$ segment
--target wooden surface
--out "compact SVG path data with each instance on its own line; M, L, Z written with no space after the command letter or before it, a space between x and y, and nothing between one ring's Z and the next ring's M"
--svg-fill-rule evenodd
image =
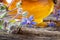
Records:
M20 30L20 33L18 34L7 34L7 33L0 30L0 40L60 40L60 32L58 31L49 31L44 29L40 29L28 28L23 28L23 26Z
M24 34L26 33L27 34L32 34L37 35L41 36L39 35L45 36L43 35L52 36L56 36L54 35L59 36L60 34L60 32L58 31L50 31L45 28L36 29L34 28L30 28L22 27L20 32ZM51 30L52 30L52 29L51 28Z

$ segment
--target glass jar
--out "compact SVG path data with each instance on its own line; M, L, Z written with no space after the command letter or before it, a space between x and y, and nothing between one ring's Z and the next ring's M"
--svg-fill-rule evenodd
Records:
M39 24L40 23L44 20L43 19L49 15L50 15L50 14L52 11L54 7L54 5L53 0L22 0L22 6L23 10L25 10L29 12L28 17L31 15L35 16L34 17L34 21ZM18 0L13 0L13 1L9 7L9 10L11 10L15 8L16 7L16 3L20 1ZM17 11L18 10L15 10L9 13L12 15L16 15ZM20 16L17 17L20 18Z

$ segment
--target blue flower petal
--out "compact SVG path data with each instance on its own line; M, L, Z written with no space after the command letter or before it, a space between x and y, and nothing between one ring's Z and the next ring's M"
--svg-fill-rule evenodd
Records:
M31 22L32 25L36 25L36 22Z
M23 17L21 25L22 24L23 25L27 24L27 20L28 19L24 18Z
M29 19L30 21L34 20L33 16L30 16Z
M60 12L60 10L57 11Z
M58 15L54 14L53 13L53 17L56 17Z
M58 20L59 16L58 17L57 15L56 20Z
M20 24L24 25L28 22L23 22Z
M32 24L28 24L30 25L27 27L32 28L33 27Z
M49 27L55 27L55 23L51 22L49 25Z

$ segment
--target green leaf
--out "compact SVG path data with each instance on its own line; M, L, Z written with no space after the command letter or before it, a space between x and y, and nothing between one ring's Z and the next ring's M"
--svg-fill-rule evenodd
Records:
M0 25L0 29L2 29L3 25Z
M2 29L4 21L2 20L0 20L0 29Z
M19 22L19 27L22 27L22 22Z
M1 10L4 10L4 7L2 5Z
M16 21L17 20L10 20L9 23L14 24Z
M6 9L6 8L5 4L4 6L2 6L0 10L2 10Z
M2 14L1 13L0 18L4 18L5 17L7 13L6 12Z
M4 4L3 8L6 9L7 8Z
M4 20L0 20L0 24L1 26L4 22Z

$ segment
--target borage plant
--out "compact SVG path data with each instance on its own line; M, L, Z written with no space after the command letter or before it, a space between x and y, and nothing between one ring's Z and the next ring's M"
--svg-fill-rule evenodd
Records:
M32 27L37 24L35 23L37 22L32 21L34 20L33 16L28 17L30 18L22 18L22 23L21 21L22 27L24 25L28 25L28 27Z

